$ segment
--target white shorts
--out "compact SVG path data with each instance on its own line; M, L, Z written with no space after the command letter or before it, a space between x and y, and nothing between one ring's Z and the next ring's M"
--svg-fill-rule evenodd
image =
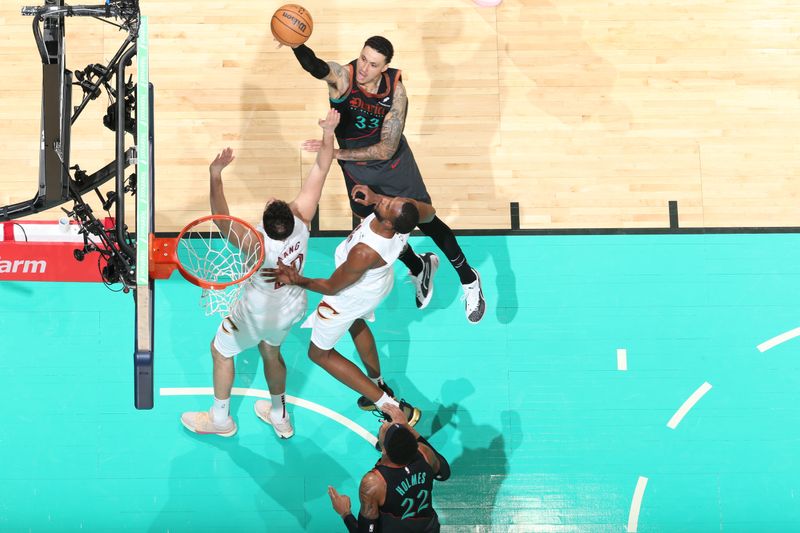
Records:
M332 349L356 319L363 319L373 323L375 319L374 311L392 288L390 284L384 294L377 295L367 298L340 297L336 295L323 297L316 309L311 313L302 325L303 328L312 328L311 341L319 348L325 350Z
M226 317L219 326L213 342L215 349L225 357L233 357L243 351L258 345L262 341L271 346L280 346L288 334L292 326L301 320L305 313L305 298L290 308L274 309L262 315L249 314L245 317L239 317L235 312L233 317ZM236 325L236 329L232 328L232 323Z

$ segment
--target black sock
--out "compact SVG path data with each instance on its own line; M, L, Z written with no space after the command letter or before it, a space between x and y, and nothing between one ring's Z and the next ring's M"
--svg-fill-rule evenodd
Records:
M431 222L417 225L420 230L427 235L432 238L448 259L458 275L462 284L468 284L474 282L477 278L474 272L466 259L460 246L457 241L453 232L442 220L435 216Z
M413 276L417 276L422 272L424 265L422 260L413 250L410 245L406 244L398 257L409 270Z

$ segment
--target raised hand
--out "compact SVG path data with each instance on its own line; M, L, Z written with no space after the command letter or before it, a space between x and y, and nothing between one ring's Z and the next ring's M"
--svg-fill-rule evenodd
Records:
M343 517L351 513L351 501L349 496L340 494L332 486L328 486L328 494L331 500L332 505L334 509L339 515Z
M408 425L408 420L406 416L401 409L397 406L387 403L385 403L381 409L385 413L390 416L392 423L396 423L404 425Z
M335 109L331 108L328 112L326 119L319 119L318 123L321 126L325 133L333 133L335 129L338 125L340 121L340 113Z
M322 141L318 139L311 139L303 142L301 146L304 151L311 152L319 152L322 146Z
M216 176L221 176L222 170L235 160L232 148L228 147L217 155L210 165L209 168L211 175Z

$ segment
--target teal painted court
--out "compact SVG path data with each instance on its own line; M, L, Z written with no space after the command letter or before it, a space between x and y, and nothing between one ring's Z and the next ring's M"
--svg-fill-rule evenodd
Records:
M796 234L525 236L459 238L467 257L480 272L489 310L479 326L465 321L457 276L446 264L438 271L431 307L418 312L406 274L397 266L394 290L378 310L374 328L385 377L396 392L424 410L418 428L451 461L453 476L435 487L433 499L445 531L627 531L800 531L800 463L795 459L800 441L800 338L760 351L758 345L800 326L800 237ZM0 386L5 400L0 435L0 531L47 531L345 531L326 494L328 484L351 496L356 512L358 482L379 456L362 435L317 410L290 404L297 435L283 442L252 411L258 393L266 390L259 353L254 348L237 356L235 386L248 392L234 396L231 408L240 432L231 439L191 434L180 425L180 413L210 407L211 365L209 346L219 319L204 316L198 305L201 290L177 276L155 283L155 409L146 412L133 409L133 303L131 294L114 293L101 284L7 283L0 284L2 347ZM282 349L289 370L287 394L330 410L374 434L379 420L357 408L356 395L306 358L310 331L296 327ZM306 275L326 277L333 269L333 251L340 238L312 238ZM703 391L672 430L667 424L697 391ZM422 252L435 248L430 239L413 237L414 248ZM343 355L356 356L349 339L338 344ZM638 514L632 514L638 484ZM320 296L309 295L312 310Z

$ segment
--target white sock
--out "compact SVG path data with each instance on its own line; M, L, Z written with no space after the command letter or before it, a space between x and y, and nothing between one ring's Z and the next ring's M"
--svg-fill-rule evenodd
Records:
M230 398L222 400L214 397L214 403L211 410L212 414L212 421L216 424L220 424L226 421L229 416Z
M386 404L394 405L399 407L399 403L387 394L384 392L380 399L375 402L375 406L380 409Z
M285 400L285 393L277 395L271 394L271 402L272 402L270 415L273 419L277 420L281 420L286 417Z
M371 381L375 384L379 386L385 383L381 375L379 375L379 376L375 378L371 377L368 376Z

